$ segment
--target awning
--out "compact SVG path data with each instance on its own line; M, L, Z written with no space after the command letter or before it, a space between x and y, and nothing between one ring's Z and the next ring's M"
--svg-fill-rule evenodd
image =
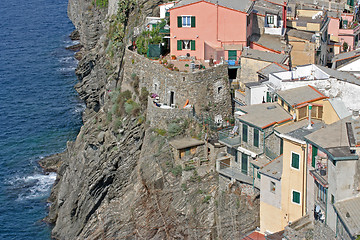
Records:
M251 156L252 157L254 158L258 155L256 153L241 147L238 147L237 150L241 152Z

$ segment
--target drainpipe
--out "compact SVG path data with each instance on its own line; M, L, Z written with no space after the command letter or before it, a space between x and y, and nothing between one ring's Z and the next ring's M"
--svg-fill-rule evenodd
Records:
M284 1L283 10L283 24L284 32L286 31L287 17L287 6L286 1Z
M309 116L308 117L308 124L307 129L312 129L311 122L311 116L312 104L309 104L308 107Z

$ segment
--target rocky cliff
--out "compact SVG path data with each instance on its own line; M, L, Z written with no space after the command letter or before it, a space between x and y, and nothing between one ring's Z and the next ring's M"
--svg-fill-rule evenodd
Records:
M58 175L49 199L51 203L50 211L46 220L54 224L52 235L55 239L196 239L232 239L239 238L259 225L259 195L250 188L236 183L230 184L213 170L191 169L182 169L175 165L169 142L174 136L203 135L204 127L193 119L174 119L172 126L176 123L178 127L174 130L164 125L162 130L151 128L146 116L148 93L145 87L141 89L135 84L129 85L126 92L120 89L123 81L130 81L123 72L125 47L132 35L133 28L143 22L146 16L155 15L160 1L130 0L110 1L69 0L68 13L80 35L80 40L83 46L81 53L82 58L76 70L79 82L75 87L87 107L83 116L84 124L74 142L68 142L66 151L62 154L53 157L46 167L57 169Z

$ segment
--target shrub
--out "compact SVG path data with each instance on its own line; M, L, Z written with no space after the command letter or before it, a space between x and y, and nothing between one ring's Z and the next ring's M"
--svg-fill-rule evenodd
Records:
M96 0L96 6L103 8L107 7L108 5L108 0Z
M185 64L185 67L189 67L189 64Z
M119 129L122 125L122 121L119 119L117 119L114 125L115 130Z
M109 112L107 114L107 121L110 122L112 121L112 114L113 113Z
M211 195L208 195L204 197L203 202L204 203L209 203L210 199L211 199Z
M190 171L194 169L195 169L195 167L190 165L186 166L185 165L184 171Z
M168 132L170 137L172 137L178 135L182 132L182 130L181 126L176 123L170 123L168 126Z
M181 175L182 175L182 169L181 165L178 165L174 167L171 171L173 174L174 175L177 177Z
M154 133L155 131L158 135L165 136L167 132L166 131L166 130L158 128L156 128L155 130L154 128Z

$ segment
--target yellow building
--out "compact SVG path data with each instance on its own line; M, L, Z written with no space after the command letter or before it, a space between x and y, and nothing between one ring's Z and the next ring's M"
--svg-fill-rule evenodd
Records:
M260 200L260 231L263 233L273 233L283 230L286 225L297 220L305 215L307 211L306 204L306 180L307 176L306 153L306 147L305 136L312 133L339 119L339 117L331 101L316 89L310 86L297 88L278 92L278 103L286 109L293 117L293 121L289 123L279 126L274 129L275 133L281 140L281 155L270 163L261 169ZM310 122L308 119L309 112L311 116Z

